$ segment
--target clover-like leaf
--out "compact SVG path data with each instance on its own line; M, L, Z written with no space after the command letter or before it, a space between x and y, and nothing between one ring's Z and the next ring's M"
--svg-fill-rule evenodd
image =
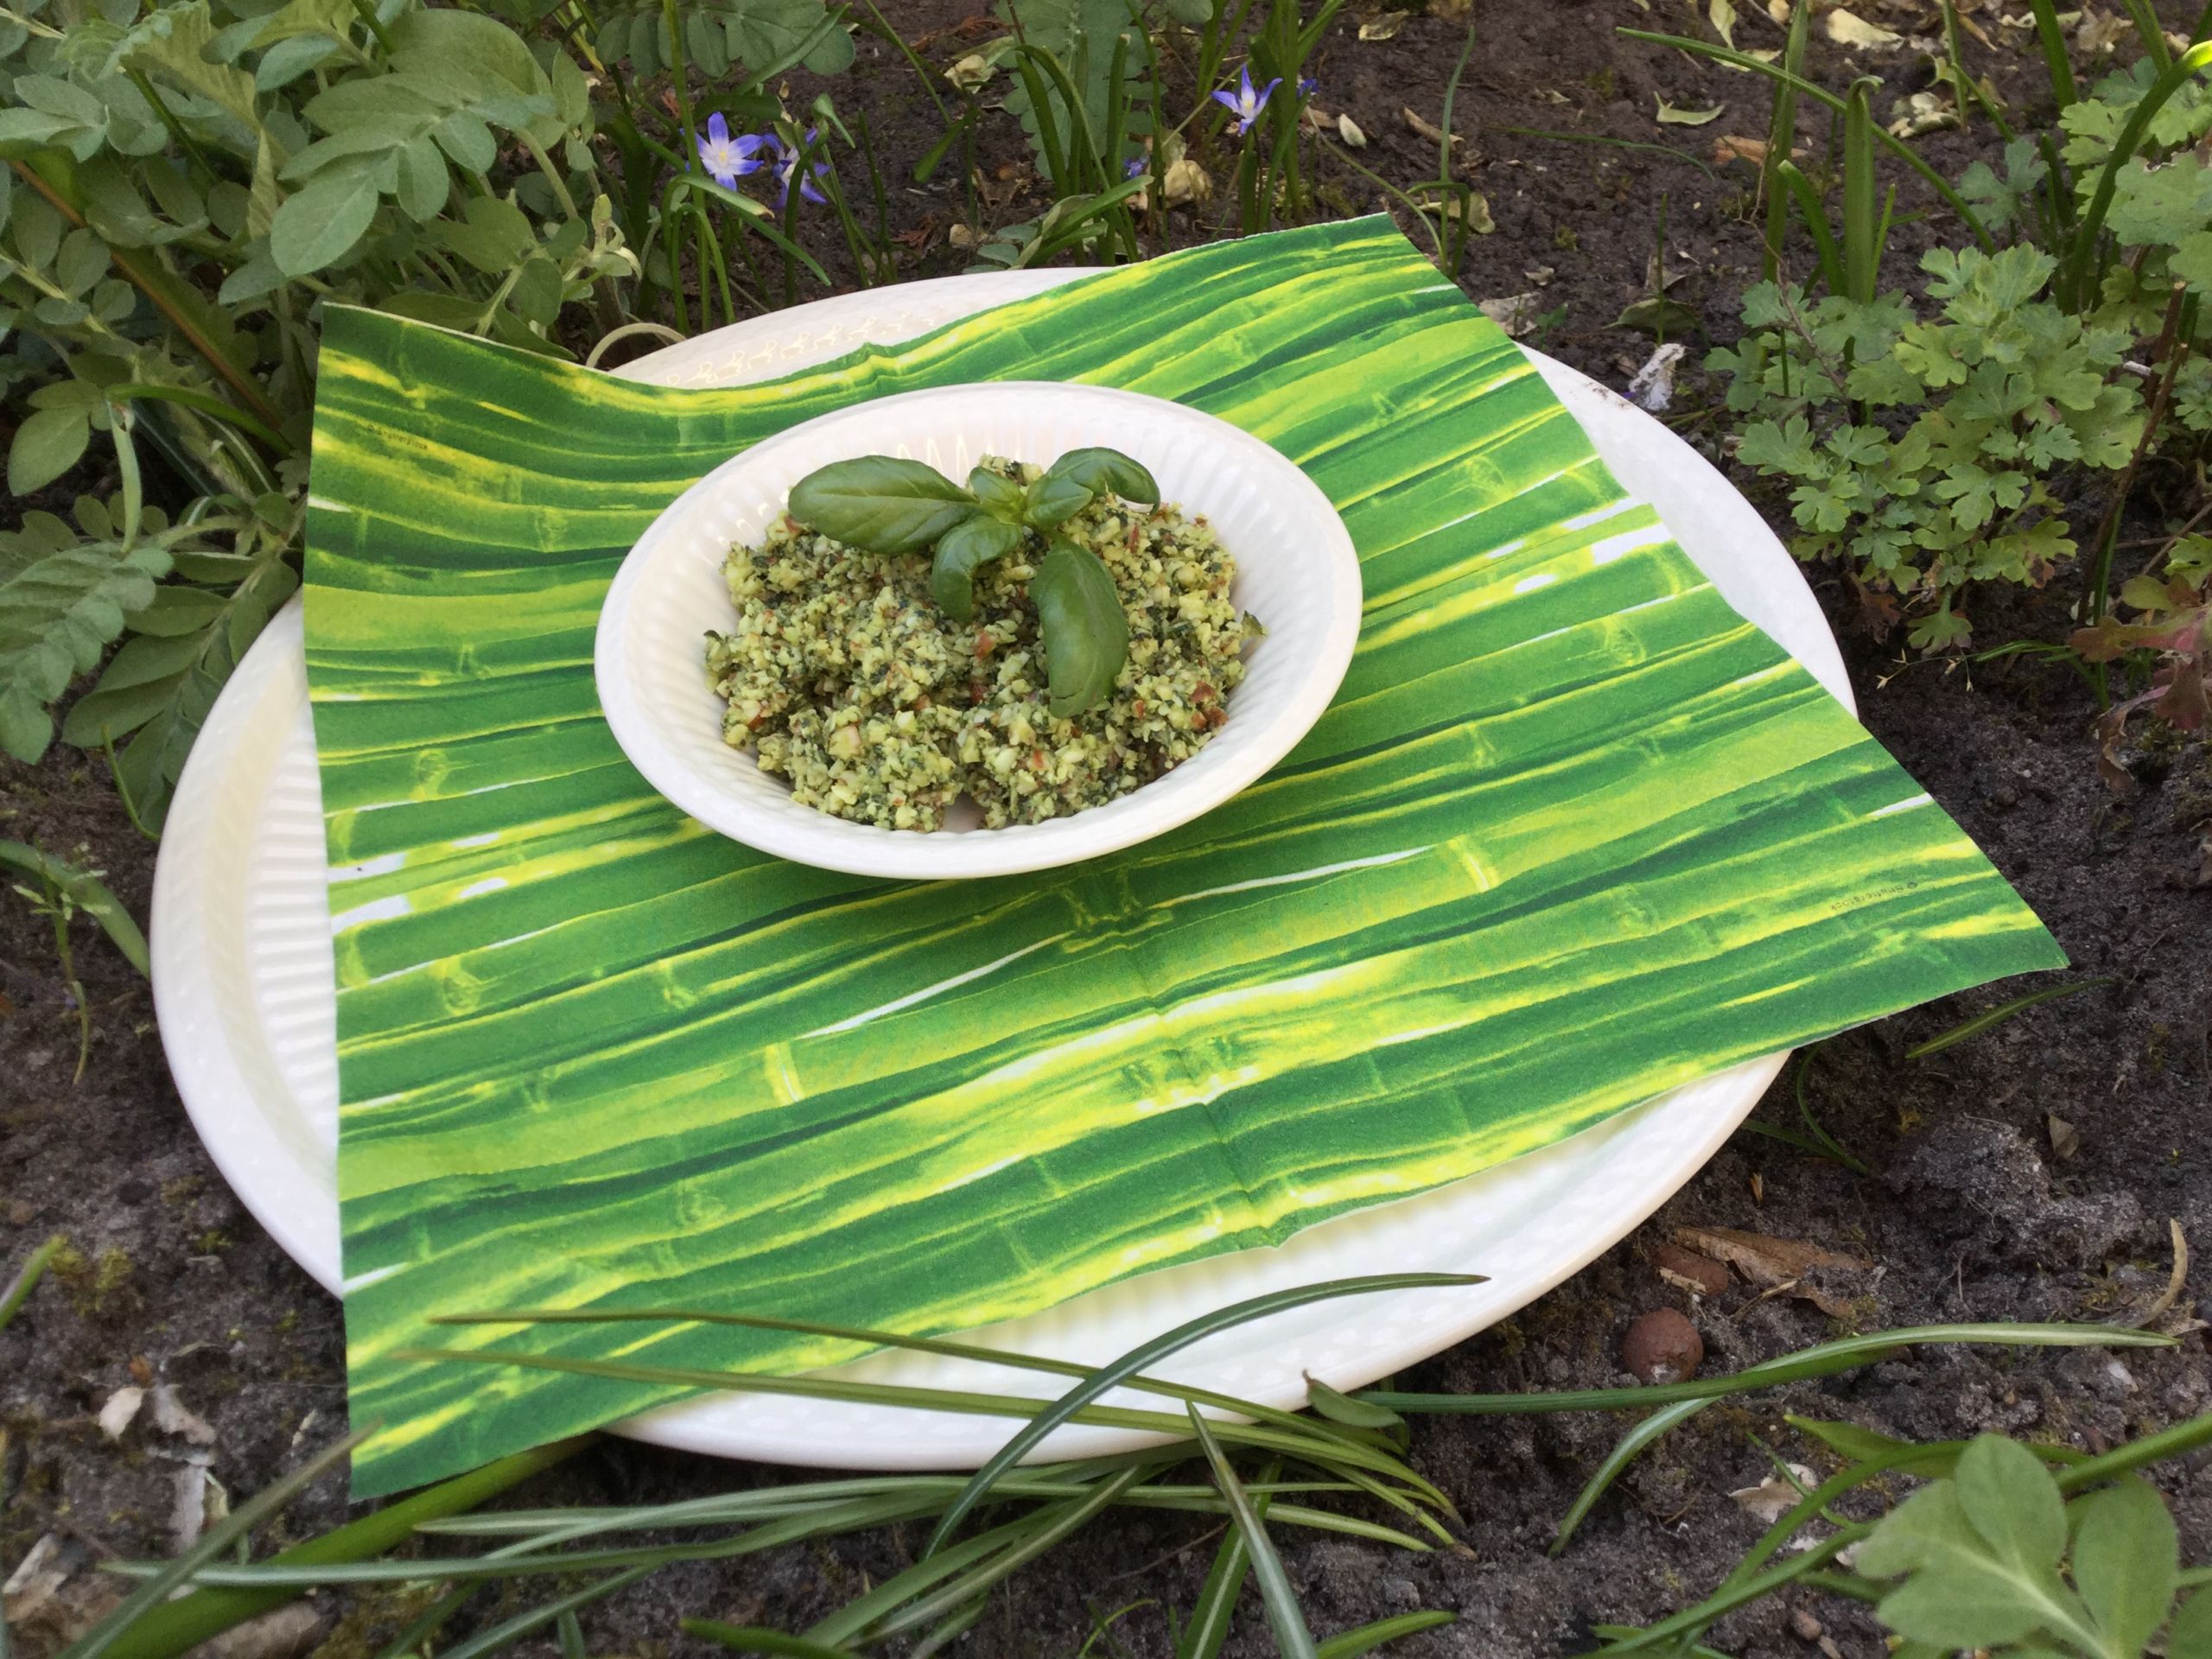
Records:
M986 511L970 515L945 532L938 542L931 580L931 594L939 607L955 621L966 623L973 614L973 575L977 568L1011 551L1020 542L1022 533L1020 525L1007 523Z
M879 554L912 552L930 545L979 510L976 497L922 461L900 457L866 456L830 464L800 480L791 489L789 505L792 516L830 538Z
M1030 584L1030 594L1038 609L1051 693L1049 709L1054 717L1071 718L1106 697L1128 657L1128 622L1110 575L1096 555L1062 538L1055 541Z

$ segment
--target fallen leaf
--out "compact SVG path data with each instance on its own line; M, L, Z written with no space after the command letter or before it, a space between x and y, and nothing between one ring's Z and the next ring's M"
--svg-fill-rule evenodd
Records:
M1169 167L1163 179L1163 197L1168 206L1201 203L1211 198L1213 188L1210 175L1193 160L1186 156L1177 159Z
M2185 1284L2190 1263L2190 1253L2184 1235L2178 1219L2169 1218L2173 1261L2169 1282L2155 1300L2133 1322L2139 1327L2150 1326L2175 1305Z
M135 1356L129 1361L128 1368L133 1382L143 1387L152 1385L154 1374L149 1362L143 1356Z
M1732 49L1735 47L1733 29L1738 18L1737 8L1728 0L1709 0L1708 18L1725 44Z
M976 234L970 226L963 223L957 223L949 226L946 234L946 240L949 245L955 248L966 249L974 247L976 243Z
M217 1436L213 1427L183 1405L172 1385L163 1384L153 1389L151 1398L153 1420L156 1427L165 1433L178 1435L196 1445L206 1446L213 1445Z
M1847 9L1838 7L1825 15L1825 29L1830 39L1847 47L1886 49L1902 44L1902 37L1894 32L1868 22Z
M1727 1495L1763 1524L1770 1527L1799 1503L1804 1493L1778 1475L1770 1477L1757 1485L1732 1491ZM1810 1467L1791 1462L1786 1467L1807 1491L1820 1485L1820 1478Z
M1357 32L1358 39L1363 41L1385 41L1395 37L1410 14L1404 11L1386 11L1378 14L1362 22Z
M925 219L923 223L901 232L895 233L892 239L912 251L918 253L925 250L935 235L934 220Z
M1872 1271L1873 1262L1830 1251L1804 1241L1789 1240L1725 1228L1688 1227L1677 1230L1675 1237L1684 1247L1728 1262L1752 1283L1769 1287L1802 1278L1815 1268L1826 1268L1857 1272Z
M1765 10L1771 21L1779 25L1787 25L1790 20L1791 11L1790 0L1767 0Z
M1654 93L1657 105L1656 118L1662 124L1676 124L1692 126L1702 126L1718 118L1725 111L1726 105L1719 105L1707 110L1697 110L1673 106Z
M1402 117L1415 133L1431 143L1440 143L1445 141L1445 135L1441 129L1422 118L1409 107L1403 107L1402 111ZM1459 135L1452 134L1449 143L1456 148L1464 142Z
M1363 132L1347 112L1337 117L1337 126L1340 137L1346 145L1352 148L1364 148L1368 141Z
M1953 101L1931 91L1916 92L1892 106L1894 117L1886 128L1894 137L1907 137L1960 124Z
M1764 1184L1763 1176L1758 1171L1752 1171L1749 1178L1749 1186L1755 1204L1764 1205ZM1672 348L1662 346L1655 355L1655 361L1661 353ZM1656 408L1664 409L1665 404L1663 397ZM1648 371L1652 365L1648 362L1645 367ZM1669 359L1669 367L1671 368L1672 359ZM1671 389L1670 383L1668 390L1670 394ZM1631 394L1634 389L1632 383Z
M2133 35L2133 25L2130 20L2118 13L2104 17L2086 6L2082 10L2075 42L2078 50L2092 55L2107 53Z
M138 1413L146 1392L143 1388L130 1386L117 1389L102 1406L97 1418L99 1429L111 1440L119 1440Z
M1655 295L1633 302L1623 311L1611 326L1636 329L1656 335L1681 334L1697 329L1700 322L1700 315L1681 302Z
M1475 234L1488 235L1496 230L1485 197L1479 192L1467 190L1463 194L1455 193L1448 196L1425 200L1419 203L1421 211L1447 223L1465 222Z
M1543 308L1541 294L1534 290L1516 295L1478 301L1478 308L1510 337L1522 338L1535 327Z
M1707 1297L1726 1293L1731 1282L1728 1268L1720 1262L1673 1244L1662 1244L1655 1247L1650 1259L1657 1276L1669 1285Z
M200 1659L293 1659L311 1649L325 1629L326 1615L302 1602L275 1609L217 1636L194 1650Z
M172 1548L180 1554L199 1539L207 1521L207 1492L210 1479L205 1466L188 1465L177 1470L174 1475L175 1492L170 1518Z
M2055 1115L2047 1115L2046 1128L2054 1157L2062 1161L2072 1159L2079 1151L2079 1136L2075 1125Z
M51 1598L74 1570L74 1563L65 1552L63 1541L57 1534L48 1532L39 1538L0 1588L7 1602L6 1618L11 1624L28 1620Z
M1723 135L1713 141L1712 158L1715 164L1721 165L1738 160L1747 162L1755 167L1764 167L1768 145L1765 139L1738 135Z

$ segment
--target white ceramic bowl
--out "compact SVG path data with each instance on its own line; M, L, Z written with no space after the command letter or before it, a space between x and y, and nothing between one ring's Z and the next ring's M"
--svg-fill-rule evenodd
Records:
M1294 747L1325 709L1348 666L1357 635L1362 594L1356 550L1328 499L1298 467L1263 442L1217 419L1172 402L1106 388L1046 382L1001 382L935 389L885 397L819 417L753 447L698 481L651 524L617 572L601 613L595 645L596 683L606 718L631 762L666 798L710 828L760 849L808 865L871 875L920 880L993 876L1073 863L1139 842L1192 819L1256 780ZM1247 675L1228 698L1229 721L1194 757L1116 801L1041 824L914 833L855 823L794 802L785 784L721 740L723 703L706 682L703 633L736 622L721 569L732 543L760 538L785 508L791 485L828 462L877 453L920 459L959 480L986 454L1047 464L1070 448L1105 446L1132 455L1152 471L1166 500L1211 522L1237 565L1232 599L1268 630L1246 650Z

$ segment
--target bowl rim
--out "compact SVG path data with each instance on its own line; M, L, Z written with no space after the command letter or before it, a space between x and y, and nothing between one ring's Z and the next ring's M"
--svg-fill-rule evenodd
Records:
M1204 410L1147 394L1077 382L1010 380L959 383L890 395L843 406L791 427L730 456L669 503L626 553L601 606L594 639L594 679L601 711L626 759L658 792L704 826L753 849L811 867L860 875L921 880L984 878L1066 866L1136 845L1197 818L1259 780L1303 740L1335 696L1356 649L1363 596L1357 551L1332 501L1297 464L1261 439ZM1161 412L1271 475L1272 486L1304 499L1293 510L1313 521L1329 581L1319 643L1293 693L1270 717L1268 735L1185 788L1174 788L1181 766L1112 801L1041 823L924 832L860 824L812 808L822 830L752 811L704 779L659 732L659 714L627 662L626 639L649 569L702 501L732 488L735 480L793 448L817 442L824 427L849 425L855 429L855 454L867 453L865 429L938 403L972 399L980 391L1008 399L1035 398Z

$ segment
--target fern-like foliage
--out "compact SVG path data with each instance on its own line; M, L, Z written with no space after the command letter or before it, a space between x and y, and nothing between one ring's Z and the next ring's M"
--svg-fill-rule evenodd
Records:
M42 511L27 513L18 531L0 532L0 748L26 764L41 759L54 734L49 708L75 677L95 667L105 648L123 633L127 615L154 601L156 580L169 573L173 563L167 532L143 534L128 549L114 536L105 505L88 498L79 505L79 526Z
M852 36L840 10L831 10L820 0L680 0L675 13L682 35L683 58L712 81L722 79L738 64L749 91L800 64L816 73L838 73L854 60ZM600 10L596 50L603 60L624 62L640 79L669 71L677 59L677 44L658 0L629 0Z

